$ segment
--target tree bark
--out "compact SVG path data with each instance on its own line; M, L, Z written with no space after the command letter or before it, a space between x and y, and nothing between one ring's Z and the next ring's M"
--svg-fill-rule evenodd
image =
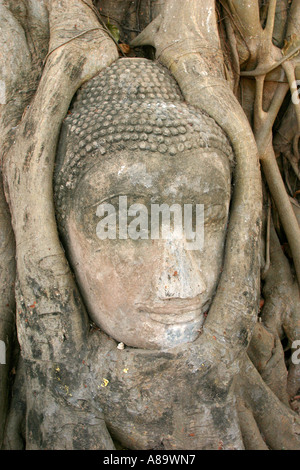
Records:
M299 1L269 1L267 7L254 0L205 1L201 0L167 0L163 2L117 2L105 1L39 0L0 0L0 35L2 47L0 85L5 83L5 103L0 105L1 184L0 189L0 338L7 345L7 364L0 368L0 444L9 449L116 449L112 436L129 446L161 444L143 428L148 418L159 422L161 409L169 409L169 395L181 406L172 411L173 429L164 440L164 448L183 449L194 448L299 449L299 417L295 411L299 386L299 367L286 358L293 342L300 338L299 321L299 226L290 201L296 206L299 195L299 106L285 114L288 91L296 92L293 82L299 75ZM199 339L190 346L152 355L146 351L119 351L115 342L91 327L88 315L59 238L54 209L52 182L56 151L61 125L76 92L81 85L126 54L120 46L134 37L128 56L152 54L144 46L154 47L156 61L165 66L177 81L186 102L211 116L229 137L236 157L232 200L223 269L217 291ZM259 157L273 202L272 220L265 215ZM138 390L147 398L150 411L145 409L143 424L131 411L137 403ZM135 437L128 437L126 425L120 435L123 422L137 421ZM121 41L114 41L107 25L108 20L120 29ZM237 78L235 85L229 76L226 61L231 57ZM120 391L128 367L134 372ZM281 170L280 157L293 163ZM15 352L19 345L22 351L17 365ZM169 388L171 376L180 386ZM279 4L288 10L278 17ZM149 374L156 386L151 389L147 380ZM113 392L119 400L117 405L110 399ZM287 240L289 245L286 253L281 249ZM225 48L226 37L230 43L230 52ZM283 138L280 132L288 127L289 131ZM294 193L288 195L286 190L293 187ZM125 396L129 408L122 406ZM225 14L225 28L220 19ZM286 126L280 128L276 119Z

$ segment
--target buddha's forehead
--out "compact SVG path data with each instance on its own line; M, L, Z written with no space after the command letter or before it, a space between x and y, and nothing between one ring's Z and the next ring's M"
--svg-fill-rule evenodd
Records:
M226 193L230 192L231 180L230 164L226 156L214 150L208 149L192 149L179 156L162 155L149 152L141 153L133 153L122 151L109 157L105 156L86 172L81 179L78 189L75 193L82 195L82 192L87 192L89 198L93 199L93 194L101 195L109 197L114 194L142 194L150 196L159 196L164 197L170 195L178 196L179 193L187 197L191 193L195 196L205 193L221 190Z

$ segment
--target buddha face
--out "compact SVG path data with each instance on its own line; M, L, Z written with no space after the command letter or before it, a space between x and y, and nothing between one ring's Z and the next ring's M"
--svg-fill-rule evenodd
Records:
M117 341L136 348L159 349L168 349L180 344L194 341L198 336L215 290L222 267L223 253L230 199L231 186L230 167L227 157L217 150L193 149L183 154L169 155L147 152L139 154L122 151L108 157L102 156L83 176L74 192L70 214L67 222L68 254L89 313L93 321L105 332ZM180 235L171 229L169 237L151 236L152 205L163 205L183 207L204 207L204 242L202 247L192 249L184 229ZM127 203L128 210L127 226L133 221L140 236L124 236L124 220L121 234L118 212L120 200ZM98 207L107 208L107 204L115 208L116 217L112 213L112 231L108 234L109 238L99 237L99 221L103 228L106 213ZM194 232L200 228L194 226L201 223L194 214L193 223ZM138 227L137 218L143 211L143 223ZM133 207L137 211L133 218Z

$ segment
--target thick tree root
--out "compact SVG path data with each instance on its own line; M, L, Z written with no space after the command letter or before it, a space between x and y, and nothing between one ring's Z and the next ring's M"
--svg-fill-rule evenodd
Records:
M24 450L26 439L26 384L25 367L22 358L20 358L13 387L12 395L9 412L6 423L5 430L5 437L3 445L3 450Z
M262 198L260 174L256 144L251 129L243 111L222 74L223 68L223 58L221 53L213 0L208 2L190 1L179 2L170 0L165 3L163 11L133 42L134 46L149 44L155 47L158 60L169 69L177 81L186 101L210 114L228 135L234 149L236 158L235 179L235 188L228 231L224 267L218 289L204 329L227 342L233 355L239 351L243 343L240 334L242 330L246 340L250 338L256 319L259 286L257 258L253 258L259 247ZM201 14L209 19L205 22L201 21ZM230 290L231 295L229 300L227 293ZM180 29L180 41L177 33ZM251 297L251 307L248 301Z
M244 401L247 407L251 409L255 420L269 448L279 450L300 450L300 419L293 411L281 402L267 386L250 360L246 359L241 372L238 378L238 383L237 390L239 395Z
M246 450L268 450L268 447L263 439L257 424L254 418L251 410L246 405L243 400L239 399L237 401L237 405L239 421L240 426L244 444Z
M103 30L88 5L67 0L59 1L51 0L46 3L49 13L50 35L49 52L43 74L36 94L30 106L16 130L13 143L4 156L4 166L3 170L15 237L18 280L16 289L17 307L18 338L22 349L22 355L26 360L34 358L41 360L52 361L58 358L62 360L65 355L79 349L88 331L88 321L57 234L52 189L52 178L55 156L56 146L61 124L74 94L80 85L116 59L118 55L115 45ZM29 373L27 375L27 401L33 391ZM19 111L20 104L17 100L17 104L12 115L21 118ZM46 387L41 396L51 393ZM12 31L7 31L7 42ZM31 341L27 336L30 330ZM28 80L30 84L30 77L24 74ZM27 420L29 406L27 402ZM43 402L39 411L43 410Z
M187 351L175 350L155 358L144 352L128 351L122 356L113 341L108 340L106 364L88 328L88 319L58 237L53 204L52 178L56 146L61 124L74 94L80 85L118 58L117 48L93 15L92 1L48 0L46 4L49 15L50 41L45 68L36 95L18 127L10 150L11 137L6 139L4 168L7 193L17 245L17 325L24 362L20 362L6 428L5 448L50 449L115 449L106 425L114 432L114 406L110 393L123 393L119 386L130 363L134 372L125 399L129 406L119 410L117 421L137 405L136 395L141 388L154 411L160 416L160 402L168 409L170 404L165 392L170 387L169 376L181 386L170 390L180 407L174 410L174 435L164 435L166 448L212 448L299 449L300 418L288 407L287 387L296 394L297 370L291 367L288 379L281 342L285 334L290 343L299 337L299 296L290 268L279 255L277 243L271 241L270 269L266 272L264 289L265 305L262 314L263 324L257 324L259 285L259 250L262 195L256 143L244 113L223 76L223 63L213 1L167 0L160 14L133 44L138 45L149 44L156 47L157 59L169 69L176 79L187 101L205 111L216 120L229 136L236 154L235 187L227 242L224 268L218 290L201 336ZM271 0L265 35L269 40L272 35L276 2ZM154 380L157 387L150 391L137 365ZM111 375L111 388L102 390L100 384L109 371ZM12 111L17 123L25 100ZM255 45L250 41L250 55L253 63L257 59ZM37 81L39 64L33 77L25 74L28 84ZM238 371L238 358L242 357L249 345L248 355ZM45 55L41 47L33 62L39 62ZM253 28L259 19L259 10L251 17ZM6 313L1 333L11 321ZM281 273L284 282L277 282L275 270ZM33 54L32 43L28 48L26 57ZM24 62L22 72L33 66ZM130 446L132 430L127 435L124 430ZM91 392L85 389L86 383L91 384ZM137 439L145 434L142 426ZM231 5L239 6L239 2L231 1ZM2 127L9 130L2 118ZM14 280L11 270L9 281ZM201 14L208 19L202 22ZM102 393L98 403L99 388Z
M80 85L118 57L114 43L110 40L99 25L93 13L87 5L80 3L75 7L72 1L58 2L54 0L49 2L50 41L48 59L37 92L31 105L17 131L16 139L5 160L5 175L17 248L18 292L18 331L24 357L34 357L45 360L54 360L53 351L58 358L68 350L68 345L80 347L87 332L88 324L83 306L79 307L80 302L75 283L66 261L64 252L59 241L56 224L52 188L52 178L56 147L62 120L66 114L73 95ZM37 347L34 353L28 341L26 332L29 324ZM78 35L80 28L84 34Z
M275 335L268 331L262 323L257 323L248 351L248 355L265 382L280 400L288 406L289 404L289 397L287 391L287 371L284 359L284 352L278 335Z

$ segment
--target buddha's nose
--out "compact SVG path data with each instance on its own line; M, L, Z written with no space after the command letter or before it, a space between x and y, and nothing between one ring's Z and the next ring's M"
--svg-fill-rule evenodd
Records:
M162 300L173 299L192 299L203 293L206 289L206 284L197 261L198 256L196 256L194 251L188 250L185 244L182 240L174 240L170 239L163 242L163 255L161 259L161 264L158 274L157 272L156 286L158 298Z

